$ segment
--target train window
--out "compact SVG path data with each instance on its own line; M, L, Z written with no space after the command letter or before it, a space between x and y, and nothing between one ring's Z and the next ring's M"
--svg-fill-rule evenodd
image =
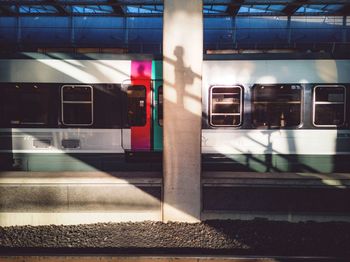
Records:
M295 127L301 124L302 87L299 85L287 85L277 84L275 85L254 85L252 91L252 119L253 123L256 127L271 128L282 128Z
M62 86L61 93L61 105L62 121L64 125L71 126L89 126L93 124L93 87L86 85L66 85Z
M233 127L241 125L242 121L242 96L243 91L241 86L213 86L210 90L210 125L215 126L233 126Z
M128 104L128 122L130 126L144 126L146 123L146 89L144 86L140 86L136 85L137 86L129 86L127 90Z
M314 86L313 103L313 124L316 126L327 126L332 127L340 126L345 124L346 98L345 86L333 85L328 85L324 86Z
M158 122L160 126L163 126L163 86L160 86L158 89L158 104L157 102L158 106Z
M25 126L36 127L47 126L49 122L49 90L46 88L35 85L30 84L25 84L23 85L19 84L17 85L13 85L3 88L1 106L2 107L0 120L1 126L6 127Z

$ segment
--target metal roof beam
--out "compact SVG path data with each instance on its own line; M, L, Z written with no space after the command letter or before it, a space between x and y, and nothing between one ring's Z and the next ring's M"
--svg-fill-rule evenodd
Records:
M115 14L124 15L125 13L123 8L118 2L118 0L108 0L108 4L111 4L112 6L112 8ZM112 5L114 4L119 4L117 5Z
M70 13L61 5L55 0L49 0L51 6L53 6L57 11L60 15L69 15ZM47 1L42 1L45 2Z
M99 2L91 0L71 1L73 0L61 0L58 5L64 6L75 5L73 6L96 5L123 6L127 5L132 6L149 5L153 5L146 1L138 1L133 3L126 1L119 1ZM277 0L267 4L278 5L295 6L301 4L297 1L301 1L305 4L321 4L325 5L330 4L349 4L348 0L297 0L290 3L286 3L286 1L281 0ZM52 5L52 0L44 0L39 2L34 0L0 0L0 6L23 5ZM243 3L240 3L240 0L235 0L237 1L232 0L232 4L231 2L230 5L238 6L243 5L267 5L266 1L252 0L243 0ZM227 1L221 1L219 0L213 3L211 2L206 3L204 0L204 5L227 5ZM153 3L158 5L160 3Z
M266 1L256 0L244 0L243 3L236 3L239 1L235 0L237 1L232 0L229 4L238 5L246 5L244 6L251 5L286 5L284 6L291 5L299 5L298 1L297 0L289 2L289 3L284 0L275 0L271 1L267 0ZM306 5L307 4L313 5L320 4L324 5L333 4L347 4L350 2L347 0L304 0ZM204 0L204 5L227 5L227 1L223 1L217 0L213 3L212 0L207 2Z
M97 13L75 13L68 16L81 17L146 17L159 18L163 17L163 13L149 13L145 14L139 13L129 13L131 14L126 13L125 15L110 13L106 14L102 13L103 14ZM271 17L280 16L280 13L263 13L259 12L257 13L240 13L235 17L265 17L269 16ZM20 16L23 17L58 17L63 15L56 13L21 13ZM204 18L224 18L229 16L226 12L221 14L216 13L214 14L204 14ZM309 13L308 12L307 16L334 16L334 13L330 14L326 14L319 12ZM18 14L7 15L0 12L0 16L18 16ZM292 16L300 16L302 17L306 15L303 13L297 13Z
M244 0L231 0L231 2L228 6L227 12L230 16L234 16L237 15L241 6L244 2Z
M341 15L346 16L350 15L350 4L345 4L341 9L335 12L336 15Z
M140 3L130 4L119 3L119 2L114 0L110 0L105 2L100 2L89 0L74 1L70 0L63 0L59 2L55 0L43 0L39 2L40 1L30 0L21 0L17 1L13 0L0 0L0 6L24 5L28 6L47 5L53 5L53 3L58 6L90 6L107 5L111 6L132 5L140 5Z
M285 15L290 16L294 14L299 8L305 4L309 4L307 0L295 0L295 1L288 4L286 6L282 11L282 13L287 14Z
M0 8L1 14L6 15L17 15L18 13L13 10L8 6L0 6Z

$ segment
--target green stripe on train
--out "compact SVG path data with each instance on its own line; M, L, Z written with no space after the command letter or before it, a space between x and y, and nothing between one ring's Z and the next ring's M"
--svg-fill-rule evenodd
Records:
M202 167L203 171L210 171L255 172L291 172L314 173L331 173L335 172L342 173L350 173L350 155L259 155L249 154L224 156L216 154L210 155L202 155ZM96 153L64 154L47 154L35 153L27 154L16 153L12 154L0 154L0 170L35 171L99 171L161 171L161 160L153 161L146 158L142 161L125 161L125 154L100 154Z
M162 61L152 61L152 76L154 96L153 97L153 149L156 151L161 151L163 148L163 129L161 125L160 126L159 111L159 88L162 88L163 83L162 78Z
M136 162L126 161L125 154L103 153L62 153L58 154L54 153L49 154L41 153L23 153L5 154L0 154L0 171L35 171L40 172L77 171L156 171L160 172L162 170L161 161L157 162L156 161Z

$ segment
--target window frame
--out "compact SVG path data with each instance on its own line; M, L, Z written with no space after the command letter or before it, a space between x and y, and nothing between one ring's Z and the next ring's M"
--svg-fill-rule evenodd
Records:
M90 85L63 85L61 88L61 116L62 124L66 126L92 126L94 122L94 100L93 87ZM78 124L80 123L71 124L65 123L64 118L64 104L91 104L91 122L88 124ZM72 101L64 100L64 88L67 87L86 87L90 88L91 92L91 100L89 101Z
M341 127L345 125L346 123L346 102L347 104L346 96L347 98L346 91L346 87L345 85L341 85L333 84L335 85L330 84L327 84L323 85L315 85L313 88L312 108L313 112L312 113L312 124L316 127ZM323 125L317 124L315 123L316 113L316 106L317 104L321 105L323 104L324 105L329 104L327 105L336 104L343 104L344 116L342 124L338 125ZM316 99L316 91L318 87L342 87L344 90L344 102L317 102Z
M158 86L158 90L157 105L158 109L157 114L158 121L157 121L159 126L162 127L163 127L164 117L164 92L163 85L159 85L161 86ZM162 117L160 117L160 109L162 106ZM160 120L162 120L162 124L161 122ZM162 99L159 98L162 97ZM161 92L160 91L161 89ZM160 95L161 94L161 97Z
M145 105L144 106L144 114L145 116L144 123L141 124L143 125L132 125L130 122L129 112L128 114L127 112L127 122L128 126L133 127L145 127L147 124L147 88L145 85L141 84L134 84L132 85L128 85L126 89L127 97L127 111L129 111L129 96L128 92L129 88L142 87L143 90L141 91L144 91L144 95L143 97Z
M290 129L301 128L304 124L304 105L305 87L301 84L297 83L293 84L281 83L278 83L274 84L253 84L251 87L251 113L252 117L251 119L251 123L254 128L261 129ZM265 127L256 125L253 121L254 117L253 118L255 108L254 91L255 88L261 86L284 86L282 85L295 86L299 86L300 88L300 103L298 101L298 104L300 104L300 123L296 125L285 127L278 126L274 127ZM292 103L286 103L289 104L294 104Z
M217 128L224 127L232 127L237 128L243 125L243 97L244 89L242 85L212 85L214 86L210 86L209 93L209 125L213 127L219 127ZM239 88L240 92L239 113L213 113L213 89L215 89L216 88ZM221 115L219 114L226 115L230 115L235 116L239 115L240 120L238 125L217 125L212 123L212 116L215 115Z

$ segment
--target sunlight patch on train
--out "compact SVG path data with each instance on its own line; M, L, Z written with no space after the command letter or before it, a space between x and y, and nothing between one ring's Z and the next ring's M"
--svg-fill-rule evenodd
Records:
M37 59L37 61L54 69L67 75L68 76L72 77L82 83L93 83L98 82L98 79L92 75L91 75L87 73L83 70L76 67L62 60L41 59Z
M237 61L235 64L230 61L222 61L218 64L217 61L206 61L204 65L203 72L203 83L211 83L215 84L228 83L233 84L242 83L240 84L247 83L252 83L252 77L257 69L257 64L252 61Z
M226 131L222 131L218 137L215 131L206 130L203 134L205 142L203 149L207 152L213 153L230 154L250 153L259 154L263 154L267 152L267 149L270 153L271 144L269 144L268 137L269 134L263 131L232 131L230 130Z
M39 62L44 65L45 65L59 73L63 74L61 77L63 82L71 82L71 79L75 80L75 82L84 83L92 83L121 82L121 80L125 80L126 76L130 74L130 62L124 61L102 60L86 60L64 59L49 58L39 59L33 55L29 54L27 55L34 58ZM42 74L41 78L45 79L49 76L43 75Z
M257 79L257 83L264 84L275 84L277 83L277 79L273 76L272 75L270 76L264 76L260 78Z
M345 189L346 187L342 182L342 181L333 177L332 178L332 174L326 174L308 173L298 173L298 175L306 177L312 177L320 179L322 182L324 184L328 186L339 188L341 189Z
M240 164L247 166L254 166L258 168L257 170L263 170L268 165L272 165L264 160L272 162L268 158L276 158L279 163L274 163L278 166L298 165L308 172L333 172L334 168L334 160L332 156L336 155L337 145L337 130L321 130L316 132L307 130L272 130L230 131L221 132L220 136L216 136L215 131L205 130L202 136L202 147L204 152L209 153L213 153L222 155L229 159L240 162ZM236 157L240 155L246 155L247 159ZM261 156L258 160L253 156ZM274 166L270 168L279 171ZM265 160L260 159L262 156Z
M89 73L89 67L93 68L95 67L99 69L98 71L92 71L93 75L96 73L104 77L102 78L108 81L113 82L117 82L115 77L126 79L130 78L128 62L126 67L121 65L126 63L125 62L121 63L122 60L117 60L107 59L102 55L85 54L84 56L87 60L70 59L66 57L61 57L63 56L59 54L51 53L46 56L51 57L54 59L61 60L78 67L88 71Z
M339 79L338 78L338 74L337 65L335 60L315 60L315 66L316 72L323 81L327 83L337 83Z
M124 76L124 77L128 77L129 75L127 71L125 70L123 71L116 68L120 68L120 61L106 60L99 60L97 64L94 60L93 64L97 67L99 73L103 74L104 78L105 78L112 82L114 81L116 75L119 75L120 78Z
M332 179L322 179L322 182L326 185L327 185L339 188L344 189L347 187L343 185L340 180Z
M93 155L103 153L121 154L124 153L124 147L130 148L127 137L131 135L126 131L124 133L103 129L67 129L63 132L58 129L49 129L45 128L40 130L34 129L17 129L13 128L7 142L8 146L0 149L0 153L11 153L16 154L11 167L17 170L28 171L60 171L64 170L71 171L97 171L102 169L107 166L112 164L110 159L101 157L97 158L86 157L86 153ZM120 140L124 141L122 146ZM122 140L121 136L126 136ZM81 154L85 154L84 158Z

